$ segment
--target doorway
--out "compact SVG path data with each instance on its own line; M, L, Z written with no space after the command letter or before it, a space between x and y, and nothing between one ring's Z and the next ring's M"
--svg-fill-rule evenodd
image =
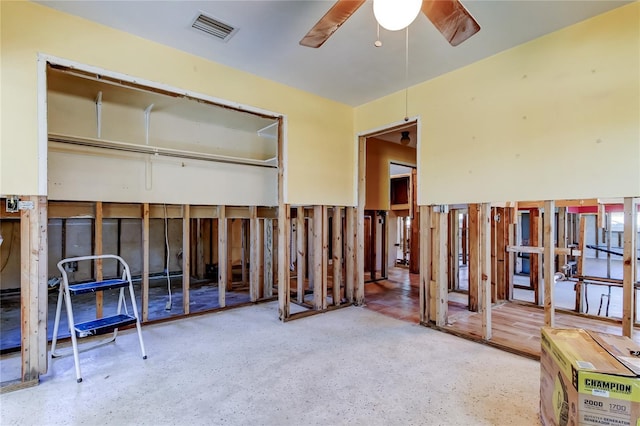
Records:
M419 323L419 228L417 196L417 164L418 120L368 134L360 140L361 150L360 164L359 207L362 212L364 283L364 302L368 308L393 317Z

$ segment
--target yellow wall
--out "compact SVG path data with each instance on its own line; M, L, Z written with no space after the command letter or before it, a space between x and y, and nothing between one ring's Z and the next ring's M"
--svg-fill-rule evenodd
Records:
M636 2L522 45L438 78L412 87L409 94L409 115L421 117L419 172L419 203L424 204L539 199L640 196L640 3ZM404 114L403 91L356 108L356 131L362 132L401 120Z
M1 67L2 107L0 142L0 194L38 194L37 85L37 54L42 53L208 95L286 115L288 120L287 174L288 186L287 200L292 203L354 204L355 196L353 186L354 165L353 108L205 60L192 55L29 2L17 1L0 1L2 63Z
M365 208L369 210L390 210L390 162L394 162L405 165L416 165L416 149L385 141L373 138L368 138L366 145L366 197Z
M423 204L532 199L632 196L640 195L640 64L640 6L637 2L512 49L409 89L409 115L421 117L419 202ZM291 203L354 204L354 134L400 121L404 116L402 92L372 102L356 109L233 69L36 4L20 1L1 1L0 6L1 79L0 194L34 194L38 193L36 57L42 53L285 114L288 118L287 200Z

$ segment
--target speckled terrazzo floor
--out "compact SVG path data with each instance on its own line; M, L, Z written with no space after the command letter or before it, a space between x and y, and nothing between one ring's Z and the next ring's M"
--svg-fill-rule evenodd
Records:
M81 353L82 383L76 384L72 357L51 360L49 373L43 377L39 386L0 395L0 424L5 425L101 424L196 425L203 424L312 425L538 425L539 362L537 362L357 307L351 307L286 323L277 321L277 303L269 303L147 326L143 330L149 359L141 360L136 333L128 330L120 335L116 343Z

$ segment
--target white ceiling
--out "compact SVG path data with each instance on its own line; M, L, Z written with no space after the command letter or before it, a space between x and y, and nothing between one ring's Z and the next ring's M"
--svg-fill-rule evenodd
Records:
M376 25L370 0L365 4L319 49L303 47L297 43L335 2L314 0L198 1L39 1L39 3L118 29L239 69L347 104L356 106L402 89L406 86L405 73L405 33L380 30L383 47L377 48L372 45L376 39ZM419 83L540 36L628 3L630 1L596 0L515 0L509 1L461 0L480 25L481 31L457 47L451 47L422 13L409 28L409 85ZM190 25L199 12L204 12L237 28L237 33L226 43L192 29Z

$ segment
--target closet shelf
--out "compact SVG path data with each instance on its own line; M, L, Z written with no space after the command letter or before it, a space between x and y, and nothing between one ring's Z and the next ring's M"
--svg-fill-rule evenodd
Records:
M220 155L191 151L182 150L123 142L58 134L50 133L48 137L49 142L60 143L82 146L115 150L145 154L156 155L188 159L209 161L272 168L277 168L277 159L273 158L262 160L239 157Z

